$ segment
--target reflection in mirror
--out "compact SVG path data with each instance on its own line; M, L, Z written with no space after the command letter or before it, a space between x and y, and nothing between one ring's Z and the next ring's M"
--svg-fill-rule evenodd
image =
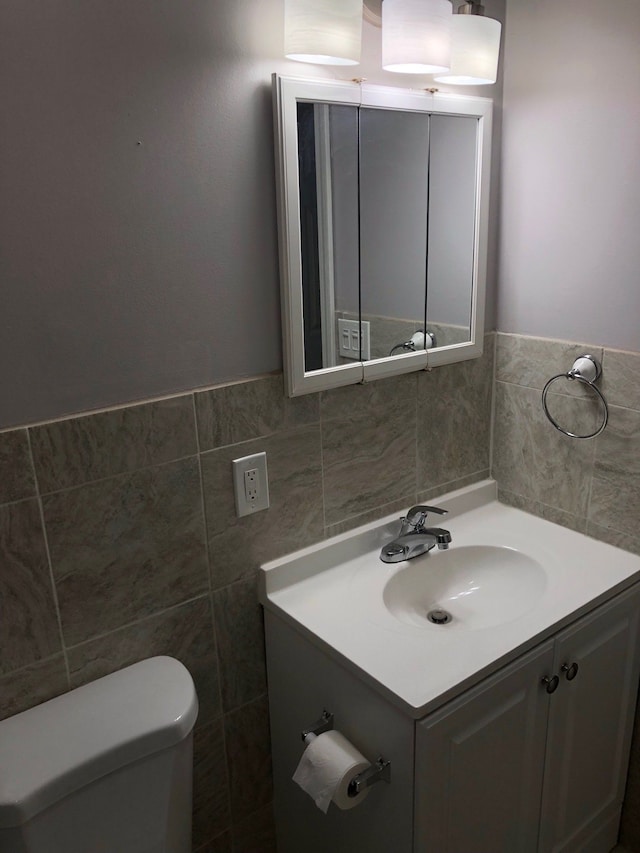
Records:
M427 288L427 328L435 334L438 347L470 341L471 335L472 289L474 265L478 119L474 117L432 115L430 126L429 230Z
M327 261L334 275L335 313L327 317L327 324L334 330L335 341L332 353L334 364L352 363L368 356L361 348L359 325L360 273L359 262L360 247L358 222L359 218L358 194L359 190L358 157L359 115L357 106L329 105L330 162L331 176L330 190L332 202L326 214L332 224L333 256Z
M482 353L486 264L491 116L491 103L485 99L451 96L336 81L298 80L273 75L276 104L276 153L285 369L290 396L475 358Z
M299 103L297 108L298 112L298 165L300 192L300 225L303 250L302 255L302 281L305 355L305 370L315 370L322 368L322 341L321 298L319 270L318 221L318 202L316 180L316 153L314 104Z
M370 324L371 358L381 358L409 350L408 342L416 332L425 328L428 214L429 146L429 114L362 107L360 115L362 289L361 297L362 319ZM424 336L413 348L424 348Z
M298 145L305 368L306 372L345 363L350 358L359 361L361 357L358 330L359 301L358 218L358 108L354 106L299 102L298 107ZM355 322L346 328L347 338L341 340L343 329L338 327L338 318L348 318Z
M375 359L410 351L470 341L474 252L477 128L476 118L340 105L299 102L298 107L298 144L302 256L305 370L310 371L361 360Z

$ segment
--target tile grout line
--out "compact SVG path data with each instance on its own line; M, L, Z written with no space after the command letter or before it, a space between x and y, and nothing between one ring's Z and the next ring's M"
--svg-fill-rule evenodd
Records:
M284 433L295 432L299 432L320 425L320 418L316 420L306 423L287 426L284 425L280 428L276 429L234 442L201 449L200 453L204 455L244 445L263 440L269 439Z
M482 468L461 477L446 481L424 489L418 489L415 494L403 496L393 501L373 507L368 511L344 518L342 522L337 522L326 526L327 538L351 532L358 527L376 523L388 515L393 515L401 510L397 505L409 506L420 501L419 494L430 493L435 489L442 490L443 493L465 487L465 485L473 485L491 476L490 468ZM330 532L332 528L348 522L352 523L349 527L336 533ZM366 519L369 514L373 517ZM455 485L461 483L464 485Z
M598 445L598 439L596 438L593 442L593 446L591 455L590 466L589 480L587 494L587 498L585 506L585 531L587 530L590 522L591 510L591 505L596 464Z
M67 649L65 641L60 608L58 593L53 570L53 565L49 543L44 513L42 497L40 490L39 477L36 469L31 441L30 429L26 430L29 455L34 477L39 514L52 592L58 627L60 644L64 662L68 689L71 689L71 685L70 670Z
M425 493L432 493L434 489L443 490L443 494L452 491L462 488L466 488L467 485L475 485L483 479L491 478L491 472L489 468L482 468L478 470L457 478L441 483L435 485L426 489L419 490L418 494ZM472 479L480 476L478 475L484 475L476 480ZM459 483L465 484L456 486Z
M197 448L195 452L170 459L112 473L100 478L86 480L82 482L67 486L42 492L43 497L67 493L87 486L105 483L120 477L130 476L137 473L149 471L193 459L197 459L200 466L201 456L250 443L263 439L270 438L280 433L277 431L232 444L220 446L203 451L199 450L199 442L197 438ZM288 428L285 432L296 432L305 430L317 425L316 422L295 427ZM31 499L27 497L7 502L5 504L16 503Z
M282 376L282 370L256 374L249 377L219 382L166 394L154 395L98 408L83 410L45 419L16 424L0 428L0 434L6 433L22 429L36 428L94 416L130 408L146 406L196 395L210 393L222 388L248 384L277 376ZM548 338L514 332L507 332L496 329L494 333L496 337L500 336L513 339L518 338L533 341L601 351L604 359L605 353L634 357L640 355L637 350L630 350L589 343L579 342L557 338Z
M222 726L222 732L225 745L225 762L228 781L230 777L229 767L231 763L226 752L226 718L254 705L259 702L266 701L268 718L270 719L269 696L268 692L264 692L255 697L251 700L227 712L223 715ZM232 847L232 853L235 853L235 830L239 824L248 819L259 812L265 806L262 806L246 815L236 819L234 815L234 811L231 799L231 787L229 783L228 791L229 797L229 817L230 821L226 831L228 831L231 837ZM271 730L269 724L269 741L271 738ZM269 804L264 804L272 807L273 799ZM270 755L272 751L270 747L269 751Z
M223 719L223 737L225 741L225 758L226 756L226 733L225 718L252 706L262 701L266 701L268 716L269 714L269 699L268 692L260 694L249 701L225 713ZM264 806L259 807L248 814L238 819L235 819L230 795L229 797L229 814L230 822L227 828L231 836L232 850L235 851L235 831L238 825L259 812ZM229 763L225 762L227 771L227 776L229 779ZM271 800L270 803L264 805L273 805ZM230 794L230 785L229 787L229 796Z
M217 672L217 698L220 711L221 731L221 736L225 757L225 787L229 808L229 820L231 821L230 799L231 793L231 782L228 761L226 730L224 722L225 712L222 690L222 681L219 646L215 613L214 596L212 577L212 569L205 498L199 423L195 393L191 393L197 453L197 460L200 485L201 507L203 526L205 552L207 568L209 612L215 649L215 657ZM232 827L230 822L228 828Z
M38 494L33 494L26 497L16 499L3 502L0 502L0 509L7 507L11 507L16 506L27 503L34 500L38 499Z
M208 538L208 530L204 492L204 483L202 471L202 458L199 431L199 423L195 398L195 394L192 394L192 408L196 447L196 455L198 468L200 492L200 506L202 515L202 519L204 539L204 545L207 567L207 575L209 594L210 596L212 592L210 552Z
M498 337L521 338L542 342L574 347L589 350L599 358L602 366L602 372L603 378L606 372L607 354L620 354L633 357L640 356L640 352L629 350L621 350L603 346L579 343L557 339L550 339L512 333L496 331L496 346ZM499 378L496 363L495 380L508 385L513 385L542 392L542 387L527 384L517 380L508 380ZM607 401L611 406L633 412L640 412L640 406L630 406ZM588 398L556 391L559 396L572 397L585 400Z
M324 392L320 391L319 394L319 404L320 448L321 477L322 489L323 532L323 539L327 539L327 530L329 526L327 523L325 484L324 446L324 423L325 419L322 412L322 396Z
M11 669L5 672L0 673L0 680L24 673L32 668L48 662L50 662L63 655L63 650L48 655L45 657L20 666L14 669Z
M503 493L512 495L521 499L525 502L526 507L512 507L529 513L546 520L550 520L526 508L535 505L550 510L555 513L559 513L563 515L569 516L579 522L583 522L585 527L584 531L578 531L598 541L604 542L608 541L588 533L589 527L593 526L627 538L632 541L637 540L640 544L640 539L630 534L615 527L605 525L592 520L585 516L579 515L570 511L539 500L515 491L511 489L498 489ZM559 520L554 522L563 525ZM508 502L506 506L512 506ZM630 550L621 546L625 550Z
M375 514L372 518L355 523L339 533L331 533L324 538L332 538L337 535L350 532L358 527L374 523L389 515L395 514L402 510L396 505L400 504L408 507L417 502L417 493L414 492L409 495L402 496L392 501L373 507L365 512L343 518L341 522L335 522L325 527L326 532L343 524L354 522L371 514ZM386 510L387 507L396 507L396 509Z
M493 337L493 367L491 383L491 400L490 421L489 426L490 430L489 441L489 468L490 476L493 476L494 466L495 433L496 419L497 382L498 360L498 335L495 331Z
M0 434L21 429L39 428L72 420L87 418L129 408L142 407L189 397L199 393L206 394L222 388L248 384L277 376L282 376L282 370L276 370L271 372L258 374L234 380L223 381L209 385L200 386L170 393L151 396L91 409L86 409L54 417L31 421L0 428Z
M212 598L215 593L224 591L234 586L251 580L251 575L247 575L223 586L202 593L151 613L107 631L102 632L81 641L65 645L67 651L73 651L90 643L104 639L122 630L126 630L140 626L154 619L166 616L182 608L203 600ZM28 664L9 672L17 672L32 665ZM50 659L51 655L45 659Z
M185 607L208 598L210 593L203 592L198 595L147 615L133 621L124 624L112 629L90 637L79 642L69 644L65 647L70 651L74 651L79 648L94 642L102 640L123 630L126 630L140 626L154 619L159 618Z
M525 382L509 379L504 379L499 377L496 370L495 375L495 383L499 382L506 385L522 388L526 390L535 391L541 395L545 386L540 387L536 385L526 384ZM574 399L578 401L588 402L591 400L591 396L584 395L582 396L559 391L554 391L552 396L556 396L570 399ZM630 409L630 411L640 411L639 409ZM612 406L617 404L608 404ZM618 408L626 408L620 406Z
M192 401L197 452L197 459L199 476L201 508L204 538L204 546L207 569L208 593L210 604L210 610L212 629L215 641L216 663L218 670L218 676L220 673L220 663L218 651L218 646L214 612L212 572L211 557L209 545L209 539L205 497L204 490L204 481L202 469L202 455L200 450L199 423L195 398L195 394L192 394ZM221 692L220 679L218 679L218 698L222 710L222 696Z
M269 696L268 692L262 692L250 700L239 705L225 712L224 716L232 715L236 713L254 705L261 701L266 700L268 706L268 700Z
M504 494L508 494L521 499L529 506L536 505L540 507L548 509L555 513L563 515L569 516L579 522L582 521L586 522L587 519L570 511L553 505L532 497L522 494L511 489L498 489ZM543 518L543 520L548 520L524 508L512 507L537 516ZM505 505L512 506L510 503Z
M196 452L170 459L116 472L99 478L86 480L80 483L56 489L46 491L41 493L43 497L47 497L70 492L84 487L108 482L120 477L130 476L137 473L149 471L197 458L199 454Z

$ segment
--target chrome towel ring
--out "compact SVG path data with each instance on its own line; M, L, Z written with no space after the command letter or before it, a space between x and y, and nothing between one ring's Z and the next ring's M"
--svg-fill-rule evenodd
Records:
M598 360L593 356L586 354L576 359L570 371L552 377L546 384L542 392L542 404L545 415L554 427L563 434L569 437L583 440L595 438L602 433L608 424L609 410L606 399L595 383L602 374L602 368ZM603 420L598 429L592 433L585 435L581 435L570 432L558 424L548 410L547 397L550 386L558 380L563 378L572 381L577 381L591 388L596 394L602 404L603 410Z

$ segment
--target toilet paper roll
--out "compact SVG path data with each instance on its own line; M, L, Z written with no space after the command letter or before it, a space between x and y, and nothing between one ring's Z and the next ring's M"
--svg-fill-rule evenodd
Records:
M360 773L370 766L370 762L338 731L332 730L318 736L310 735L306 738L307 746L292 778L314 801L318 808L326 814L331 801L342 810L350 809L362 802L368 794L368 788L353 798L348 796L349 783Z

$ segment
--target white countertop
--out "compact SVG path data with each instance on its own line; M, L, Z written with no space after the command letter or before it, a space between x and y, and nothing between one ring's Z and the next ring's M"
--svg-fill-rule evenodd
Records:
M497 502L495 482L488 480L433 500L434 504L449 510L447 517L436 521L452 533L451 549L481 545L509 547L533 557L544 568L546 583L539 598L524 615L492 627L462 629L454 624L416 626L398 620L384 605L383 590L390 578L408 565L406 561L390 565L379 561L380 548L400 532L397 514L262 566L260 597L264 607L282 618L416 719L518 656L599 603L640 580L640 557ZM440 554L436 549L410 562L422 561L426 573Z

